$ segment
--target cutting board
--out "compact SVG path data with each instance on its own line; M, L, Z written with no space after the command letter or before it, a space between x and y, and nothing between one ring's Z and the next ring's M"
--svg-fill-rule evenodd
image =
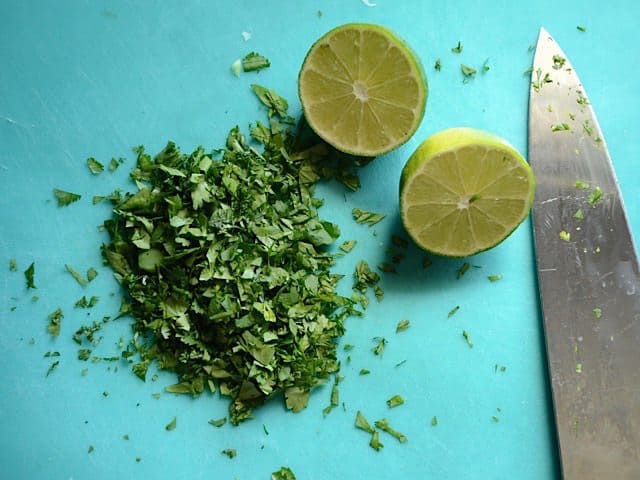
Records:
M217 1L154 2L6 0L0 3L0 225L0 478L33 479L171 478L176 479L265 479L282 466L289 466L300 480L415 478L454 479L553 479L559 476L529 220L496 249L465 260L433 258L431 268L422 269L423 254L412 244L396 274L383 274L384 301L372 301L364 317L349 319L338 349L341 362L340 406L323 418L322 409L329 404L330 384L314 389L308 407L297 415L285 410L280 397L255 411L255 418L237 427L214 428L206 422L225 416L229 401L211 393L194 398L163 393L176 376L163 372L143 384L124 364L79 362L72 334L80 325L117 312L122 293L108 268L102 265L99 248L108 238L98 227L110 215L108 205L91 205L91 196L133 187L127 176L134 163L133 147L142 144L155 153L170 139L187 151L201 144L209 150L222 145L229 129L238 124L243 130L266 113L248 88L253 82L272 88L289 100L292 115L301 114L296 92L297 74L309 45L328 29L351 20L384 24L406 39L423 62L430 88L426 115L417 133L406 145L360 169L361 189L353 193L334 183L321 184L317 193L326 200L320 216L340 225L343 240L358 239L357 248L337 262L335 271L346 275L340 288L348 295L355 262L365 259L372 266L386 260L393 234L402 234L397 198L399 174L405 161L422 140L445 127L470 126L494 131L526 154L527 101L532 50L540 26L545 26L563 47L581 77L603 128L626 200L632 231L640 232L637 128L640 123L636 65L629 56L640 42L637 4L627 0L604 5L594 1L409 1L371 0L372 7L359 0L287 2ZM386 418L409 438L404 445L383 434L384 450L371 450L368 435L353 426L358 409L371 421ZM272 60L269 70L235 76L230 71L232 62L255 50ZM118 354L118 339L129 336L129 319L110 323L98 350L101 355ZM84 162L90 155L105 163L114 156L127 159L117 172L91 176ZM354 224L350 213L353 207L384 213L387 217L373 228ZM64 269L66 263L82 271L94 266L100 274L87 288L79 286ZM53 339L46 333L47 316L58 307L65 311L60 337ZM51 192L55 187L82 194L81 201L59 209ZM99 295L99 304L89 311L72 308L81 295ZM34 261L36 290L27 290L22 272ZM475 79L463 84L460 63L479 69ZM374 336L388 341L383 356L373 355ZM406 402L391 410L384 401L398 393ZM401 319L411 320L407 332L394 332ZM472 266L460 279L456 273L465 261ZM230 460L220 451L234 448L238 455ZM473 349L464 341L463 330L473 338ZM16 259L18 272L9 271L9 259ZM497 283L486 279L491 274L503 275ZM58 367L47 376L50 365L58 359ZM164 429L175 416L176 429ZM450 51L461 41L462 53ZM43 357L54 350L60 357ZM433 69L440 57L441 71Z

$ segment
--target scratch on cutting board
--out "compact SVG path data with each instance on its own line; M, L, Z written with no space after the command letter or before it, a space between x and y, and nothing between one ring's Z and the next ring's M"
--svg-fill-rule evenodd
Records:
M556 201L560 198L556 197L554 198L552 198L539 202L539 205L542 205L553 202L554 201Z

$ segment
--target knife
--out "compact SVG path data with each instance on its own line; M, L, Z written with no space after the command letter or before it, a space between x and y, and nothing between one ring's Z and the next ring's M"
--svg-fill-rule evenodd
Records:
M547 31L541 28L535 52L529 102L529 160L537 179L536 195L532 210L538 281L562 474L564 479L640 479L640 279L637 256L616 178L604 138L583 86L567 57Z

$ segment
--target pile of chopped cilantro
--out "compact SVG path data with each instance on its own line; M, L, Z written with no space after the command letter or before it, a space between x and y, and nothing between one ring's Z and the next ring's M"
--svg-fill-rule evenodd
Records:
M310 390L340 368L336 356L336 340L344 333L343 320L355 312L354 301L335 292L340 276L330 272L335 257L325 249L339 236L338 226L319 217L317 210L323 203L313 195L314 183L327 175L318 165L318 146L301 151L291 130L286 101L270 90L255 86L254 91L269 110L269 125L258 122L251 130L252 141L246 139L237 127L230 131L224 149L207 152L201 147L187 155L171 142L154 157L137 147L137 165L131 174L138 192L112 195L113 216L103 223L111 239L101 250L128 296L124 310L132 314L134 335L125 353L135 374L144 380L150 363L178 374L180 382L167 388L168 392L198 395L207 388L230 397L230 419L234 425L250 417L252 409L279 392L284 392L287 407L297 412L307 405Z

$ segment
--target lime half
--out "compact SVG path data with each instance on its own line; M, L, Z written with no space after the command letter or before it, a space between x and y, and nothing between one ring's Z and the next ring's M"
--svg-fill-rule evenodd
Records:
M508 143L499 137L484 131L466 128L453 128L435 134L422 143L410 158L403 169L400 182L400 207L402 220L407 231L419 247L436 254L455 257L468 256L491 248L503 241L528 215L534 196L535 180L531 168L521 155Z
M407 141L417 129L424 114L427 95L426 77L417 59L408 46L392 32L385 28L377 25L354 23L340 26L328 32L313 44L305 58L298 79L299 94L306 119L313 130L328 143L341 151L356 155L372 157L388 152Z

